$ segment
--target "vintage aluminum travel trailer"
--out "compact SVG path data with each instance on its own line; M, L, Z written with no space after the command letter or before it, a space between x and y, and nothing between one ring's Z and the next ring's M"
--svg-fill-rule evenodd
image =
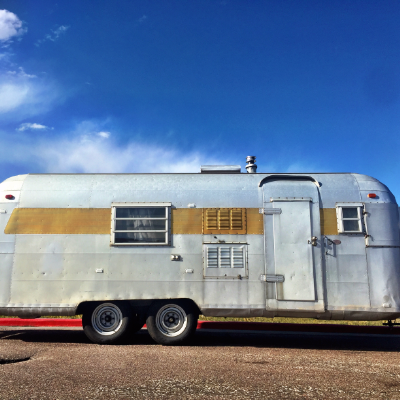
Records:
M240 173L240 166L210 166L202 168L201 173L171 174L31 174L12 177L0 184L0 270L0 314L27 317L82 314L85 333L96 343L111 343L147 324L149 332L158 343L178 344L194 332L199 313L209 316L281 316L355 320L391 320L400 316L400 254L398 205L387 187L372 177L350 173L318 173L284 174L257 173L253 157L248 157L247 174Z

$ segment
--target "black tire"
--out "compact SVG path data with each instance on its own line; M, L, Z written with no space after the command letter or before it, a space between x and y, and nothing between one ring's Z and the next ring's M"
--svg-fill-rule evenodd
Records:
M123 339L129 331L132 321L132 311L128 304L121 302L105 302L103 303L96 303L87 306L83 313L82 323L85 334L93 342L99 344L114 344Z
M181 344L188 340L194 333L197 327L198 313L196 307L190 301L176 300L168 300L170 301L157 302L151 306L146 322L148 331L151 337L158 343L164 345L176 345Z

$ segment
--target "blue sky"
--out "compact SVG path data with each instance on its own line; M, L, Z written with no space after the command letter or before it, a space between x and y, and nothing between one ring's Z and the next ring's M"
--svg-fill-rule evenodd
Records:
M260 172L358 172L374 176L387 185L400 198L399 166L400 94L400 1L307 1L217 1L199 0L109 1L0 0L0 181L14 174L36 172L198 172L201 164L241 164L244 169L246 155L256 155Z

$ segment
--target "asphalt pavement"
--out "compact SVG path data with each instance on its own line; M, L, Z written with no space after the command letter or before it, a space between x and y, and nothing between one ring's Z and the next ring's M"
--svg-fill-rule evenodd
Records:
M186 346L166 347L154 343L145 329L130 338L123 344L112 346L103 346L90 343L80 328L35 328L1 327L0 332L0 399L252 399L293 399L304 398L327 399L400 399L400 337L396 335L325 333L237 331L204 329L197 331L195 337Z

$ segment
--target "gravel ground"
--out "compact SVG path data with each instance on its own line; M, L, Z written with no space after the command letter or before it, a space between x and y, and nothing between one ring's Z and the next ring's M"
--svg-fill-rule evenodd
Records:
M155 344L145 330L132 337L129 342L114 346L102 346L89 343L81 329L64 328L32 329L0 328L0 399L125 399L138 398L161 399L282 399L312 398L319 399L400 399L400 340L398 336L287 333L267 332L200 331L187 346L165 347Z

